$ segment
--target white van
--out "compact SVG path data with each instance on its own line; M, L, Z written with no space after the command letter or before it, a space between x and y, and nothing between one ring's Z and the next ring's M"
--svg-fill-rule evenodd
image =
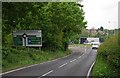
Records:
M90 43L92 44L92 49L98 49L100 45L100 42L94 42Z

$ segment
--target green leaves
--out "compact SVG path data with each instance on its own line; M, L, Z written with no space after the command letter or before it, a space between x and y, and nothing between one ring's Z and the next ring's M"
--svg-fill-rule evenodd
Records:
M120 41L120 37L119 39L120 35L120 32L116 33L116 35L112 35L110 38L106 39L106 40L99 48L97 52L97 57L96 62L94 66L92 74L93 76L97 76L101 77L102 76L108 76L106 77L110 76L110 77L114 76L118 77L117 76L119 77L120 76L119 71L120 73L120 61L119 63L120 57L120 46L118 42Z
M119 33L114 36L112 36L105 41L100 47L98 50L99 54L98 52L98 56L100 56L109 61L109 63L113 65L113 66L117 68L118 67L120 67L120 64L118 62L120 56L119 49L120 45L119 47L118 42L119 40L118 35L120 35L120 33Z
M85 22L84 21L84 13L82 8L79 8L78 4L74 2L42 2L24 3L25 2L19 3L9 3L5 2L7 3L3 3L3 28L5 35L6 36L14 30L42 30L43 42L43 48L54 47L59 48L63 48L64 44L68 42L68 40L73 39L74 35L79 35L83 27L84 28L87 23Z

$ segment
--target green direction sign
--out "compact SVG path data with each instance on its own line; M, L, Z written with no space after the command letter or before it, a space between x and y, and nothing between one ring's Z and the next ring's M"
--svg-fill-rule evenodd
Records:
M28 45L35 45L33 44L38 45L36 44L40 45L42 41L41 42L41 37L32 36L28 36Z
M33 47L31 46L36 47L41 47L42 45L42 34L41 30L16 30L18 31L14 31L13 34L13 45L15 46L19 46L19 45L23 46L27 46L30 47L28 46Z
M22 45L23 41L22 43L22 36L21 35L17 35L17 37L13 37L13 44L16 45Z

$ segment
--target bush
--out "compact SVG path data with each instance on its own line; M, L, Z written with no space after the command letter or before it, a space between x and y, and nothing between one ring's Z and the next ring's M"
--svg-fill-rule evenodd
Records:
M28 65L42 62L50 60L64 56L70 54L70 51L64 52L66 51L61 51L59 50L55 52L49 51L43 51L36 49L32 49L31 47L28 51L28 49L21 50L20 51L20 46L18 51L18 49L9 48L5 47L3 47L2 52L2 62L3 60L2 65L3 71L6 71L20 67Z
M120 46L118 44L118 38L120 40L118 37L118 35L114 35L116 36L112 36L103 43L98 50L98 56L102 56L103 57L107 60L112 64L117 67L120 67L120 63L118 63L118 61L120 58L120 52L119 54L120 50ZM120 36L120 33L119 34Z
M97 55L96 63L93 69L93 76L94 76L98 75L99 77L100 73L104 74L102 75L105 76L107 75L108 76L112 76L116 75L120 76L120 74L117 72L120 72L120 61L119 63L120 57L120 47L119 42L120 44L119 40L120 42L120 31L119 33L115 35L110 37L111 38L106 39L106 41L100 46L98 50ZM107 71L109 70L109 72L107 72L103 72L107 69ZM107 67L106 69L103 67ZM99 66L102 65L104 66ZM96 72L99 71L100 71L100 72ZM104 70L101 70L102 69ZM115 72L117 73L114 73Z

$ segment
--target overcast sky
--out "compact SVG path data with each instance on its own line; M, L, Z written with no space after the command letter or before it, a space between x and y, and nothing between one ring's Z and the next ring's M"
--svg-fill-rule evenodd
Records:
M90 29L94 27L95 29L100 27L102 26L106 29L111 29L118 28L118 3L120 0L84 0L80 3L84 5L84 8L83 8L85 12L85 20L88 21L87 27L88 25L87 29Z

